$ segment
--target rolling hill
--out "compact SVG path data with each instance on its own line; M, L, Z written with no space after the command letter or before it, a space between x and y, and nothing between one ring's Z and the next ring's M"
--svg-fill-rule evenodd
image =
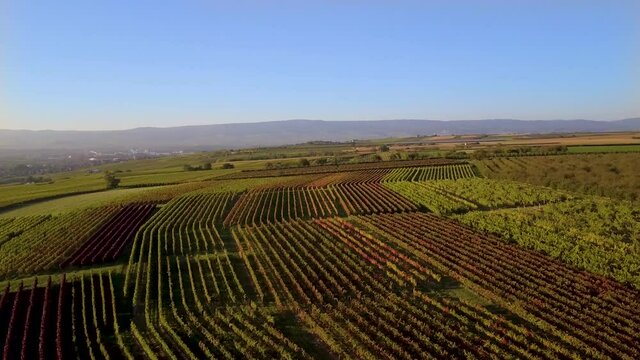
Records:
M350 121L294 120L248 123L222 124L160 128L150 127L110 131L0 130L0 149L9 150L61 149L74 150L85 149L102 150L120 150L132 148L146 148L159 151L194 149L208 150L226 148L237 148L259 146L274 146L320 140L331 141L345 141L353 139L369 139L391 137L403 137L433 134L482 134L581 132L631 131L640 130L640 118L613 121L573 120L518 120L508 119L440 121L434 120L372 120Z

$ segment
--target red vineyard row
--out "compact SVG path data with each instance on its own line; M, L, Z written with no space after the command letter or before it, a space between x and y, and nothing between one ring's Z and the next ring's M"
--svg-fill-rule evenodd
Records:
M68 283L63 276L59 284L53 284L50 277L46 287L38 287L35 280L31 289L26 290L22 284L16 292L9 292L8 285L0 299L0 343L3 359L27 359L114 358L124 358L117 344L106 340L117 332L116 308L113 302L113 283L110 275L94 275Z
M150 204L134 204L124 206L108 221L103 225L86 241L66 260L61 263L60 267L80 266L113 261L120 256L127 245L144 222L150 217L156 205Z

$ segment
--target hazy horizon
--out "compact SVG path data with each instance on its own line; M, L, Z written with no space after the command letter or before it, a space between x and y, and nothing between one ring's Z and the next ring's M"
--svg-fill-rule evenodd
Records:
M190 1L141 2L107 1L87 2L74 0L58 3L26 0L4 2L0 9L0 129L105 130L274 121L292 119L352 120L405 119L462 120L467 119L567 119L614 120L637 117L640 113L640 45L640 2L627 0L613 2L591 1L443 1L303 2L279 1L267 4L255 1L220 2Z
M37 129L15 128L0 128L0 130L29 131L123 131L148 128L156 128L161 129L179 127L192 127L212 125L247 124L253 124L296 121L312 121L335 122L368 122L373 121L377 122L392 121L437 121L446 122L469 121L507 121L511 120L518 121L546 121L550 122L561 121L587 121L610 122L632 119L640 119L640 116L632 116L632 117L617 119L530 119L508 118L501 118L489 119L485 118L469 119L403 119L399 118L395 119L341 119L337 120L331 119L307 119L303 118L297 119L282 119L278 120L248 121L223 122L215 123L189 124L181 124L162 126L153 126L153 125L124 128L100 129L63 129L47 128Z

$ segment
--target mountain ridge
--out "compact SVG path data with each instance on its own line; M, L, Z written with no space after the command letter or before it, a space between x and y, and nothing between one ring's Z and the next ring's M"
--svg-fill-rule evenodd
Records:
M640 131L640 118L629 118L620 120L604 121L580 119L570 120L529 120L507 119L457 120L430 120L412 119L335 121L298 119L245 123L232 123L205 125L189 125L173 127L141 127L123 130L0 130L0 149L15 150L64 149L120 150L134 148L141 148L159 151L200 149L207 150L264 146L275 146L302 143L310 141L346 141L354 139L370 139L392 137L407 137L419 135L432 135L505 134L509 133L532 134L581 132Z

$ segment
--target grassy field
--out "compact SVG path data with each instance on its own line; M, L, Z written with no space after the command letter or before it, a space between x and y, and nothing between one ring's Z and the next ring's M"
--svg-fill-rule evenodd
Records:
M568 146L568 153L610 153L633 152L640 152L640 144L630 144L628 145L590 145Z
M634 201L640 201L640 155L633 153L602 153L598 154L586 154L547 156L538 156L507 158L498 158L476 161L474 163L485 177L500 179L507 179L555 188L578 193L603 196Z
M118 203L142 194L157 191L163 187L150 187L148 188L117 189L77 195L72 195L50 200L46 200L1 212L0 217L14 217L53 214L58 214L90 207L100 206L112 203Z
M99 174L89 174L81 172L59 174L51 176L54 182L50 183L24 184L16 185L6 185L0 186L0 208L44 198L50 198L63 195L82 193L103 190L105 187L103 176Z
M121 176L120 186L127 187L151 185L172 184L185 182L200 181L214 178L235 171L221 170L209 170L205 171L183 171L171 172L149 173Z
M104 179L104 173L91 173L84 170L76 171L51 175L52 183L41 183L0 185L0 209L25 203L64 196L105 190L106 186ZM162 159L133 161L121 164L105 166L99 170L114 171L116 177L121 180L120 187L143 187L200 181L210 179L238 171L237 169L230 169L226 170L218 169L203 171L184 171L181 165L177 167L177 162L182 160L160 158ZM251 169L256 167L255 161L242 163L241 168ZM152 168L156 164L158 168Z

